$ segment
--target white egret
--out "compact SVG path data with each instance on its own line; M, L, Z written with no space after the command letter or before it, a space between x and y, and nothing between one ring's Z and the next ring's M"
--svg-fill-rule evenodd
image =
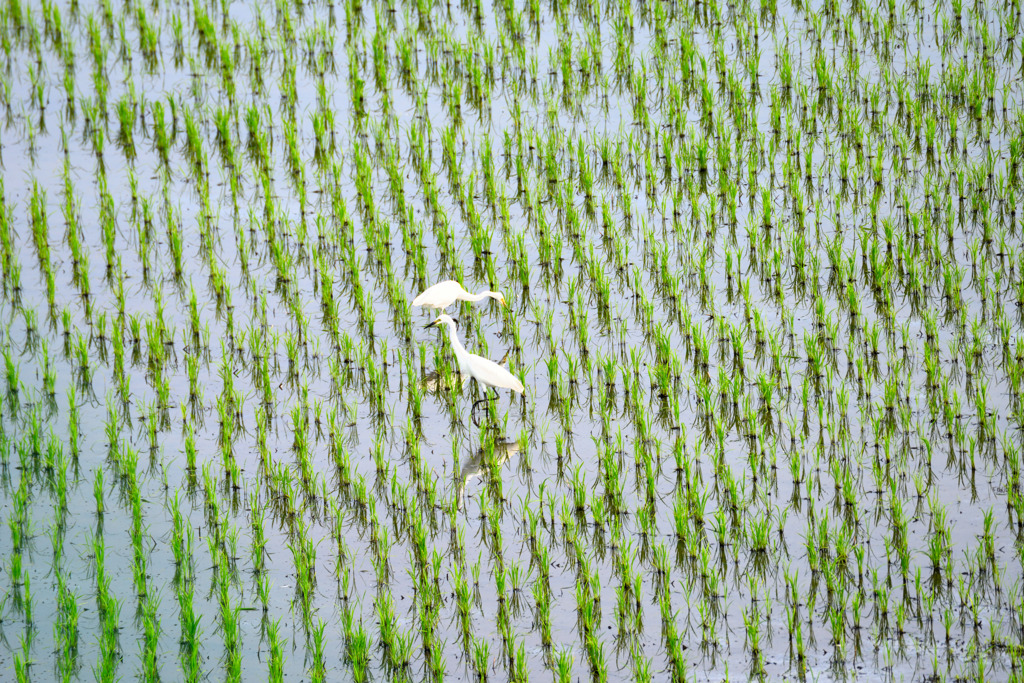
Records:
M436 369L426 374L420 382L421 388L429 393L449 392L456 389L454 382L449 383L441 371ZM509 349L498 363L501 367L505 365L510 355L511 351ZM461 388L461 384L457 386Z
M460 373L464 387L469 378L473 378L484 387L485 398L474 403L473 410L480 403L486 401L486 388L506 388L521 394L525 391L523 384L511 373L493 361L467 351L458 338L454 319L446 314L442 314L435 320L425 327L431 327L439 325L448 325L449 339L459 365Z
M484 291L477 294L473 294L464 289L461 284L453 280L448 280L433 285L413 299L412 305L441 310L446 308L457 300L473 302L477 302L489 297L506 306L505 298L500 292Z

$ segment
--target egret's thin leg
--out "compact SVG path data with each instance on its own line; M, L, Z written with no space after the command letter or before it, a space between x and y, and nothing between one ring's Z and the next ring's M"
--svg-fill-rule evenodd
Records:
M493 397L488 397L482 398L476 401L473 406L474 411L478 405L492 402L496 400L497 396L496 395Z
M473 405L471 411L471 415L476 426L479 426L479 422L475 419L475 413L478 405L482 403L486 404L490 401L498 399L496 391L493 398L488 396L486 388L484 392L484 397L476 401Z

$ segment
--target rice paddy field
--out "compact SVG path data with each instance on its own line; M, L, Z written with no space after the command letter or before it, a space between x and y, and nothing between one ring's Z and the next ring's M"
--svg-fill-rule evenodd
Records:
M620 0L340 0L117 0L0 1L0 518L0 676L3 680L418 681L1020 680L1024 673L1024 493L1024 248L1019 204L1024 156L1024 40L1020 2ZM505 297L449 307L468 350L504 364L527 388L476 406L484 387L461 382L450 342L412 298L446 278Z

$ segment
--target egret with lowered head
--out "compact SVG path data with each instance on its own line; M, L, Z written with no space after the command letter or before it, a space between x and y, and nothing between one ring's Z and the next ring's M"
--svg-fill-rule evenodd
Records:
M484 387L485 398L474 403L473 408L474 412L479 403L486 402L486 388L506 388L521 394L524 392L524 386L513 374L495 362L466 350L457 336L455 321L446 314L442 314L435 320L425 327L431 327L439 325L447 325L449 333L449 339L459 365L460 373L464 387L471 377Z
M473 302L478 302L489 297L506 306L505 298L500 292L484 291L477 294L473 294L464 289L461 284L453 280L448 280L433 285L413 299L412 305L441 310L446 308L457 300Z

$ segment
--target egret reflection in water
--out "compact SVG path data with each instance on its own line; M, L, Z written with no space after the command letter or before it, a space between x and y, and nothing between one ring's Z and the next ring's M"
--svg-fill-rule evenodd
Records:
M456 476L456 495L458 503L458 509L462 510L465 490L470 480L482 475L488 466L495 467L500 467L522 449L520 440L507 440L502 438L482 444L469 459L463 462Z

